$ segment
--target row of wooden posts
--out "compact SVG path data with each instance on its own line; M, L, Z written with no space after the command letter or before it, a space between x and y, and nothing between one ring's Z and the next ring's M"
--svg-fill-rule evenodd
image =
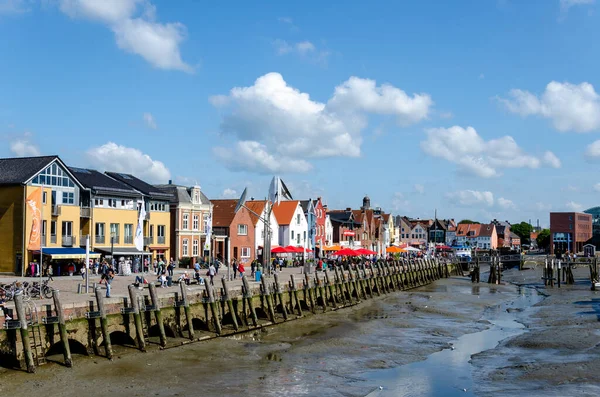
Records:
M501 284L503 266L499 256L491 256L489 261L490 267L488 281L486 281L490 284ZM472 283L479 283L480 281L481 264L480 259L476 256L474 264L471 270L470 275Z
M367 267L363 264L355 265L345 270L336 267L331 271L323 270L323 276L304 274L303 287L299 288L293 274L286 288L279 278L280 274L274 273L272 283L262 275L260 286L260 299L265 308L270 324L302 317L306 309L314 313L342 308L379 295L418 287L450 275L449 263L431 259L395 261L379 261ZM247 278L243 276L241 301L245 318L238 317L235 308L241 302L238 297L235 306L226 279L222 278L222 288L218 298L213 287L206 279L203 300L210 308L211 319L217 336L223 335L222 320L226 309L231 314L234 331L225 334L230 334L243 331L243 322L249 329L260 326L253 300L253 294ZM167 347L167 340L160 305L155 284L148 284L151 305L144 304L149 300L133 285L129 286L129 306L121 309L122 314L132 315L134 320L137 347L142 351L146 351L146 342L142 320L144 312L152 312L158 326L160 346ZM21 337L26 368L28 372L35 372L36 364L33 355L29 332L30 325L27 319L22 292L15 295L15 306L18 320L14 321L13 328L19 328ZM91 311L85 314L89 320L99 320L106 357L112 360L113 354L103 292L98 286L94 291L98 311ZM70 350L66 324L58 290L53 290L53 301L56 315L44 322L58 324L65 365L71 368L73 361ZM189 340L197 340L193 324L187 286L181 282L179 300L176 299L175 306L184 308Z

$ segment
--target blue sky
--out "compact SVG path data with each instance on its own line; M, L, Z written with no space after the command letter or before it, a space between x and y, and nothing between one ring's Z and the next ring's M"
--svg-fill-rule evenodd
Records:
M393 2L389 1L331 3L313 2L219 2L147 0L0 0L0 156L58 154L68 163L79 166L134 173L153 182L199 183L211 198L238 195L246 185L254 197L264 197L272 174L281 175L297 198L323 196L331 208L358 206L367 192L374 203L393 213L430 218L437 207L439 217L521 220L536 219L547 225L549 210L581 210L599 204L600 178L594 175L600 153L600 99L596 91L600 52L600 11L594 0L497 0Z

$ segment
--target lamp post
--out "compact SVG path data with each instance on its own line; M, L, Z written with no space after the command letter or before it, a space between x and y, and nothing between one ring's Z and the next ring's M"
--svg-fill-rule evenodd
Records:
M114 239L116 235L117 234L113 231L112 230L110 234L111 246L111 262L114 269L115 264L114 255Z

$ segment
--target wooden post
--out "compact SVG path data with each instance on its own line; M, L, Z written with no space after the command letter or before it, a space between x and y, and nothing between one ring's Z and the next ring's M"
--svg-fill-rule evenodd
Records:
M339 297L340 298L340 302L345 305L346 303L346 299L345 292L343 291L341 278L339 274L339 270L337 266L334 269L335 287L336 293Z
M251 316L253 323L255 327L258 326L258 320L252 300L251 290L250 289L248 281L245 274L242 277L242 281L244 289L244 296L251 314Z
M305 293L306 299L308 299L312 313L316 313L315 296L313 289L310 284L310 279L308 273L304 273L305 278L304 282L305 288Z
M145 345L145 341L142 324L138 301L137 290L133 284L129 284L128 289L133 313L134 321L136 332L136 336L138 344L138 348L143 352L147 351L146 350Z
M151 300L154 307L154 313L157 324L159 329L160 339L160 346L165 347L167 343L167 340L163 321L162 320L162 314L159 301L157 296L156 287L153 283L148 283L149 288Z
M317 272L315 272L315 280L316 288L318 289L319 295L321 298L323 308L323 312L327 312L327 300L323 285L319 277Z
M63 351L65 363L65 367L72 367L72 358L69 345L68 338L62 305L60 301L60 291L54 288L52 292L55 309L58 319L58 324L61 341L63 345Z
M281 305L282 309L282 314L285 322L288 320L288 313L287 308L285 304L283 294L279 280L279 276L277 272L274 272L274 278L275 292L280 305ZM277 300L276 299L275 304L277 304Z
M211 313L216 331L219 336L222 332L221 323L220 324L219 314L212 284L206 280L204 281L205 286L208 297ZM190 322L190 330L193 329ZM192 334L190 337L192 338ZM191 314L190 319L191 321ZM187 317L187 311L186 314Z
M108 323L104 306L104 297L101 288L97 287L95 290L95 294L98 308L100 313L100 317L101 327L106 355L109 360L113 360L112 344L111 346L110 335L108 331Z
M294 300L297 307L298 313L299 316L303 316L302 308L301 305L300 300L298 296L298 293L295 280L293 273L291 276L290 274L291 280L291 289Z
M272 296L267 285L265 277L261 273L261 282L263 295L264 295L267 303L268 313L271 322L275 324L275 313L273 303Z
M23 291L20 290L16 292L14 297L15 307L17 314L18 319L20 323L20 331L27 370L28 373L34 373L36 369L31 348L31 344L25 310L23 303Z
M234 309L233 303L229 294L227 282L224 277L221 278L223 289L224 295L224 299L227 305L229 311L232 317L234 328L238 332L239 328L237 320L237 314Z
M325 281L329 292L329 294L332 300L333 307L335 308L337 305L337 301L336 296L334 293L334 289L329 277L329 273L328 270L324 270L325 277Z

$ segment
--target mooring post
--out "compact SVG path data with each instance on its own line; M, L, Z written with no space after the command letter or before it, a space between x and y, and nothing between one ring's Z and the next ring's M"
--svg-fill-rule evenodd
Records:
M132 283L128 287L131 304L134 320L136 332L136 336L138 341L138 347L141 351L145 352L146 350L141 317L139 307L138 300L138 296L136 287Z
M20 325L20 331L27 370L28 373L34 373L36 369L31 348L28 325L23 302L23 290L18 290L14 296L15 307Z
M334 309L337 305L337 300L335 295L334 292L333 286L330 280L329 276L329 272L328 270L324 270L325 280L332 302Z
M242 280L244 291L245 300L246 300L248 307L250 311L252 320L255 327L258 326L258 320L252 300L252 297L250 288L246 275L242 275Z
M58 326L61 340L63 347L63 351L65 363L65 367L72 367L72 358L69 345L68 338L62 305L60 301L60 291L54 288L52 292L55 309L58 319Z
M298 296L298 293L295 280L293 273L291 276L290 274L291 280L291 289L294 300L297 307L298 313L299 316L303 316L302 308L301 305L300 300Z
M267 303L268 313L271 322L275 324L275 312L271 293L266 282L264 275L261 275L261 280L262 292L265 297ZM304 275L308 276L307 274Z
M342 284L340 276L338 267L336 267L338 266L334 267L334 271L335 287L336 293L339 297L341 304L345 305L346 301L345 293L344 292L342 288Z
M304 279L305 291L305 300L309 300L308 301L310 305L311 311L313 314L316 313L315 302L314 297L313 290L310 285L310 279L308 273L304 272L305 281Z
M100 318L101 328L106 355L109 360L113 360L112 344L111 346L110 335L108 331L108 321L106 316L106 312L104 306L104 297L101 288L97 287L95 290L95 294L98 308L100 313Z
M165 347L167 343L167 340L163 321L162 320L162 314L159 301L157 296L156 287L154 283L148 283L152 305L154 308L153 312L159 329L160 339L160 346Z
M274 282L276 297L275 304L277 304L277 299L282 308L282 314L285 322L286 321L288 320L288 314L286 306L284 301L283 294L279 280L279 275L276 271L274 274Z
M315 271L315 281L316 289L318 290L319 296L320 296L323 308L323 312L327 312L327 301L325 292L321 280L318 275L318 272Z
M227 283L225 276L221 278L223 289L224 297L223 297L225 301L232 318L234 329L238 332L239 328L237 320L237 314L234 309L233 303L230 296Z
M219 317L219 313L216 302L215 297L213 286L208 280L204 280L204 282L208 298L211 313L216 331L217 334L221 334L222 330L220 321ZM191 333L193 333L193 328L191 324L191 312L190 314L189 321ZM187 316L187 310L186 312L186 318ZM183 292L183 286L182 289ZM186 300L187 303L187 297ZM192 338L192 336L189 337Z

